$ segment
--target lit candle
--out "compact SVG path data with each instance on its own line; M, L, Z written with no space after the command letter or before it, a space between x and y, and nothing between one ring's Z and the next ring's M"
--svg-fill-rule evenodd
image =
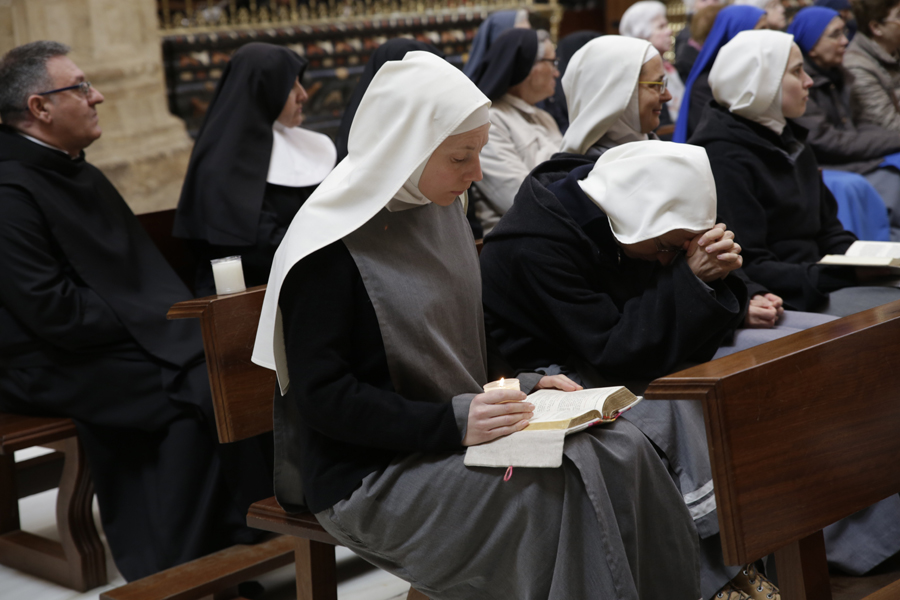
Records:
M520 391L520 384L518 379L513 378L509 379L501 378L500 380L488 383L483 388L485 392L493 390L511 390Z
M241 256L233 256L229 257L211 260L211 262L217 295L222 295L242 292L246 290L242 268Z

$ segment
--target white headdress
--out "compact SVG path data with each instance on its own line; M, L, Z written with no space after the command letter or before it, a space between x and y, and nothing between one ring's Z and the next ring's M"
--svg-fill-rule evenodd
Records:
M602 155L586 179L579 182L580 187L600 208L607 216L614 236L620 243L631 244L654 238L677 229L699 232L709 230L716 223L717 199L715 183L705 148L691 145L650 140L644 142L624 144L607 151Z
M462 72L442 59L428 52L409 52L402 61L389 61L377 73L363 97L350 129L347 156L325 179L297 213L275 256L264 301L252 358L253 362L276 371L282 391L286 392L289 381L284 350L283 329L278 302L283 281L294 264L317 250L343 238L367 222L394 199L404 202L419 203L428 202L415 187L424 165L434 151L448 136L470 130L489 122L487 110L491 103ZM412 190L408 184L414 178Z

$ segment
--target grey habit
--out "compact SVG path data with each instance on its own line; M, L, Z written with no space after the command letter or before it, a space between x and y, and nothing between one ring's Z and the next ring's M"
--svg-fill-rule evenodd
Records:
M462 452L430 455L417 453L399 457L385 469L368 475L355 493L315 516L327 531L366 560L406 580L434 600L512 599L601 599L700 598L697 535L687 509L650 442L632 425L622 420L568 437L563 466L557 469L516 469L511 479L504 483L502 470L464 467ZM343 240L357 264L380 325L393 383L399 393L416 401L453 402L460 429L464 431L469 404L486 381L486 357L479 266L468 225L459 203L446 208L430 204L394 213L384 210Z

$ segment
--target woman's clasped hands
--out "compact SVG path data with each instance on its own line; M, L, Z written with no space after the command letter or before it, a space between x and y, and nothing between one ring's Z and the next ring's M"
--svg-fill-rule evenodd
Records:
M726 228L725 223L718 223L714 227L692 239L686 251L687 262L692 271L701 281L708 282L723 278L730 272L742 266L741 248L739 244L734 241L734 233Z

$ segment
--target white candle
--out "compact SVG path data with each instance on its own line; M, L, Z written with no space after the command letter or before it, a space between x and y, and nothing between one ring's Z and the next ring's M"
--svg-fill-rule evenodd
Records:
M211 262L217 295L222 295L242 292L246 290L242 268L241 256L233 256L229 257L211 260Z
M493 390L511 390L520 391L520 384L518 379L513 378L509 379L501 378L500 380L488 383L483 388L485 392Z

